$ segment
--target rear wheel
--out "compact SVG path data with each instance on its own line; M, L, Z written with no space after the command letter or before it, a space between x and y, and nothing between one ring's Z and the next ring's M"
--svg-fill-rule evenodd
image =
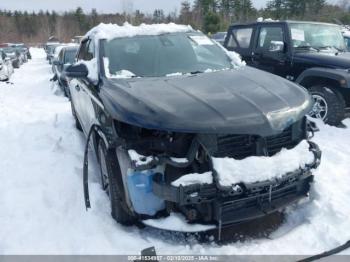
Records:
M102 187L107 193L109 197L111 204L111 214L114 219L119 223L125 225L131 225L135 223L136 219L132 214L127 205L124 198L124 193L121 172L117 158L116 153L112 150L107 150L103 140L100 140L98 147L98 156L100 164L101 180Z
M310 92L315 102L311 111L309 114L311 117L323 120L327 124L334 126L338 126L344 118L345 114L345 102L342 96L338 92L337 90L327 87L315 86L310 88Z

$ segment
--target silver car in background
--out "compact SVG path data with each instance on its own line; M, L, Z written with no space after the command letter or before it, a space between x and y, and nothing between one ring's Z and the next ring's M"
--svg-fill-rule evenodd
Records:
M14 71L11 59L8 57L7 56L5 52L3 52L0 48L0 81L8 81L13 73Z

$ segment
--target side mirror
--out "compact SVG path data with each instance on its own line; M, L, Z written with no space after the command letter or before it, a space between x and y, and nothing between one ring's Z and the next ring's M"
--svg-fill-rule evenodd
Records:
M84 78L88 76L88 68L83 64L78 64L74 65L71 65L66 68L66 73L67 77L76 78Z
M285 50L286 45L285 44L283 41L271 41L269 49L269 52L279 53L283 53Z

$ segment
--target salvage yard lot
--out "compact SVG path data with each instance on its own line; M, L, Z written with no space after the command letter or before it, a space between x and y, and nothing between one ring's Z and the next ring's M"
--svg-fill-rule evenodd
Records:
M242 241L219 245L212 243L199 243L194 240L186 240L177 234L167 233L147 229L143 230L133 227L124 227L116 223L110 215L109 202L106 195L99 186L97 175L92 177L90 187L92 209L86 212L83 199L82 172L84 136L75 129L69 102L49 80L52 76L50 67L45 59L45 52L41 49L31 49L33 60L17 70L12 79L13 84L0 83L0 232L0 254L139 254L140 250L155 245L158 254L209 254L213 255L242 254L314 254L330 249L347 241L350 237L350 222L348 218L350 211L350 129L339 129L318 123L321 130L314 139L323 151L323 159L320 167L315 173L315 182L311 191L311 199L288 209L284 222L272 233L267 237L258 239L246 238ZM91 167L91 173L97 174L97 164ZM350 127L350 119L343 122Z

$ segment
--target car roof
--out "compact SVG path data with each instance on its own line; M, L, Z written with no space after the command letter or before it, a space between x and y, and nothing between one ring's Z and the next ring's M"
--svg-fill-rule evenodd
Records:
M339 26L339 25L331 23L318 22L312 21L306 21L288 20L265 20L263 21L259 21L243 23L239 23L231 25L231 27L236 26L256 26L262 24L270 24L285 23L289 24L290 23L311 24L321 24L326 25Z
M77 46L67 46L62 49L67 50L69 51L72 50L78 50L79 48L78 44Z

